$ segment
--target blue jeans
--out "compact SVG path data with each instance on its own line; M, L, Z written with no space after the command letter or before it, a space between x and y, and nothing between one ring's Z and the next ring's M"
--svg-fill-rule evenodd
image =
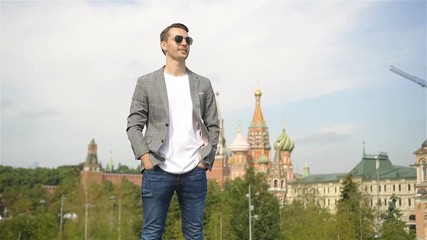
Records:
M167 214L172 197L175 191L176 191L181 211L182 229L185 240L203 240L203 216L207 191L207 186L206 171L197 167L188 173L180 174L172 174L164 171L156 165L153 169L145 170L143 174L141 193L142 197L143 217L143 224L141 240L161 240L164 230Z

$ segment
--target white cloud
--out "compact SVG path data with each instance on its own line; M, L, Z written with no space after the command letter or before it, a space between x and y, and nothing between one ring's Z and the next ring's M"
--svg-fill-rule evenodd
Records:
M323 145L341 143L351 139L353 131L357 129L360 126L357 124L339 124L337 125L329 126L321 128L301 138L296 138L294 142L298 142L301 145L313 145L311 144L319 145Z
M61 156L64 163L69 164L84 160L86 147L93 135L99 144L100 153L107 157L112 150L115 157L127 164L133 164L131 151L124 130L131 97L137 77L161 67L165 61L159 47L159 32L172 22L185 22L195 40L188 63L189 68L212 79L214 90L220 91L223 115L244 109L252 109L254 103L253 94L258 82L264 94L262 107L292 104L351 89L364 89L385 79L389 58L396 59L400 62L411 61L411 54L420 50L409 46L397 47L393 45L420 33L420 29L409 29L404 33L400 30L385 29L372 35L370 28L366 23L377 15L369 15L373 10L378 11L383 3L364 1L345 2L247 1L243 4L237 1L203 2L191 1L163 2L147 1L130 1L125 4L110 2L67 1L61 2L46 1L28 2L2 2L2 50L1 54L2 108L2 145L10 147L3 147L2 157L7 161L20 153L17 143L29 146L39 160L50 159L45 161L47 165L58 165L57 152L52 152L52 145L31 143L36 140L47 139L59 150L69 150L70 146L75 146L74 153ZM300 134L306 141L318 139L344 140L351 135L352 126L344 125L311 133L305 132ZM18 130L23 112L33 117L48 115L31 125L31 137L26 137L24 130L20 138L7 134ZM270 120L281 116L265 116ZM241 119L244 124L251 119ZM235 119L225 119L229 123ZM386 49L380 49L376 43Z

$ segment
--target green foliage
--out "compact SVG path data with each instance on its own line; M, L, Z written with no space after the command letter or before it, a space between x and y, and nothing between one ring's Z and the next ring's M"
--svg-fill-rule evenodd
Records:
M380 230L381 234L379 239L384 240L410 240L415 239L415 233L413 232L406 232L405 227L405 223L402 221L395 218L388 218L382 225Z
M356 239L370 239L375 235L374 230L374 218L373 209L369 205L369 198L366 193L359 191L358 186L353 180L351 173L345 177L342 183L341 189L341 193L337 208L337 218L341 219L346 222L348 221L351 223Z
M58 185L62 182L60 181L68 178L66 177L77 177L80 170L78 166L63 166L56 169L40 168L33 169L17 168L13 168L8 166L4 166L0 165L0 193L4 192L7 186L26 186L32 189L36 184L49 185Z
M252 216L258 215L258 219L252 219L252 238L254 239L267 240L280 239L280 214L278 201L268 190L268 186L265 174L256 174L252 168L248 168L246 173L243 179L237 179L226 184L225 191L228 199L230 199L230 206L232 210L232 215L231 224L235 239L249 239L249 206L247 194L248 194L250 185L251 191L251 203L254 207L252 214Z
M405 230L405 223L399 219L401 215L400 210L396 207L396 203L398 199L394 193L390 199L387 212L387 216L384 222L381 226L380 233L380 239L385 240L408 240L415 239L415 233L411 231L410 233Z
M0 214L6 219L0 222L0 239L43 239L80 240L85 238L85 231L89 239L119 239L140 239L142 220L141 198L139 187L124 179L119 187L106 180L101 186L93 184L84 189L80 182L80 166L66 166L55 169L25 169L0 166ZM214 181L209 180L204 222L204 232L206 240L232 240L249 239L249 204L247 195L250 185L251 191L251 203L254 207L251 215L258 215L258 219L252 219L252 239L261 240L298 239L337 239L341 240L372 239L374 230L373 211L367 203L369 199L365 193L361 191L350 175L344 179L336 214L332 214L318 204L318 197L315 189L299 189L301 198L296 201L281 207L277 199L269 192L265 174L255 174L254 169L248 168L245 177L226 182L223 189ZM405 223L398 219L399 209L390 209L389 216L382 225L380 239L414 239L414 232L405 232ZM174 196L170 206L164 235L164 239L182 240L181 217L177 198ZM63 227L60 231L60 217L61 207L64 215L77 214L77 219L63 218ZM54 194L47 193L42 185L57 185ZM118 168L127 169L126 165Z
M326 210L322 208L312 200L308 199L304 205L303 201L295 201L283 207L281 212L282 218L281 222L283 227L284 239L292 239L296 240L315 239L321 240L338 239L355 239L353 238L342 238L337 230L338 223L335 221L335 217ZM342 237L347 235L341 234Z
M135 174L139 174L140 172L140 168L138 167L133 169L128 167L129 166L119 164L118 168L113 170L113 173L122 173Z
M33 215L27 214L22 215L8 220L0 221L0 239L31 239L36 240L53 239L57 236L57 232L52 231L56 226L56 220L55 216L50 213L45 212L43 213L38 213Z
M228 200L229 200L224 193L223 189L214 181L208 181L208 192L204 217L204 233L206 239L210 239L217 240L224 239L235 240L234 236L230 222L233 217L231 207Z

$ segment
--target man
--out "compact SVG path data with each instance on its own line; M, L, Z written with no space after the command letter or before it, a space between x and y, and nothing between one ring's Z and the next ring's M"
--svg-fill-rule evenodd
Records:
M172 197L176 191L181 211L183 236L187 240L196 240L203 239L203 215L207 190L206 170L211 170L216 152L219 133L219 129L215 96L209 79L196 74L188 69L185 62L189 54L193 39L188 36L188 28L183 24L175 23L163 30L160 35L160 47L166 58L166 65L158 70L143 76L138 79L132 100L127 125L127 133L136 159L141 161L141 171L143 175L141 192L142 198L143 217L142 240L162 240L167 213Z

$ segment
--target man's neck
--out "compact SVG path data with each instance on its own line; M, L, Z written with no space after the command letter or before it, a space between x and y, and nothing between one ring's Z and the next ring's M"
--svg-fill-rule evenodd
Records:
M165 66L164 71L166 73L173 76L182 76L186 74L187 72L186 65L185 67L185 62L167 62Z

